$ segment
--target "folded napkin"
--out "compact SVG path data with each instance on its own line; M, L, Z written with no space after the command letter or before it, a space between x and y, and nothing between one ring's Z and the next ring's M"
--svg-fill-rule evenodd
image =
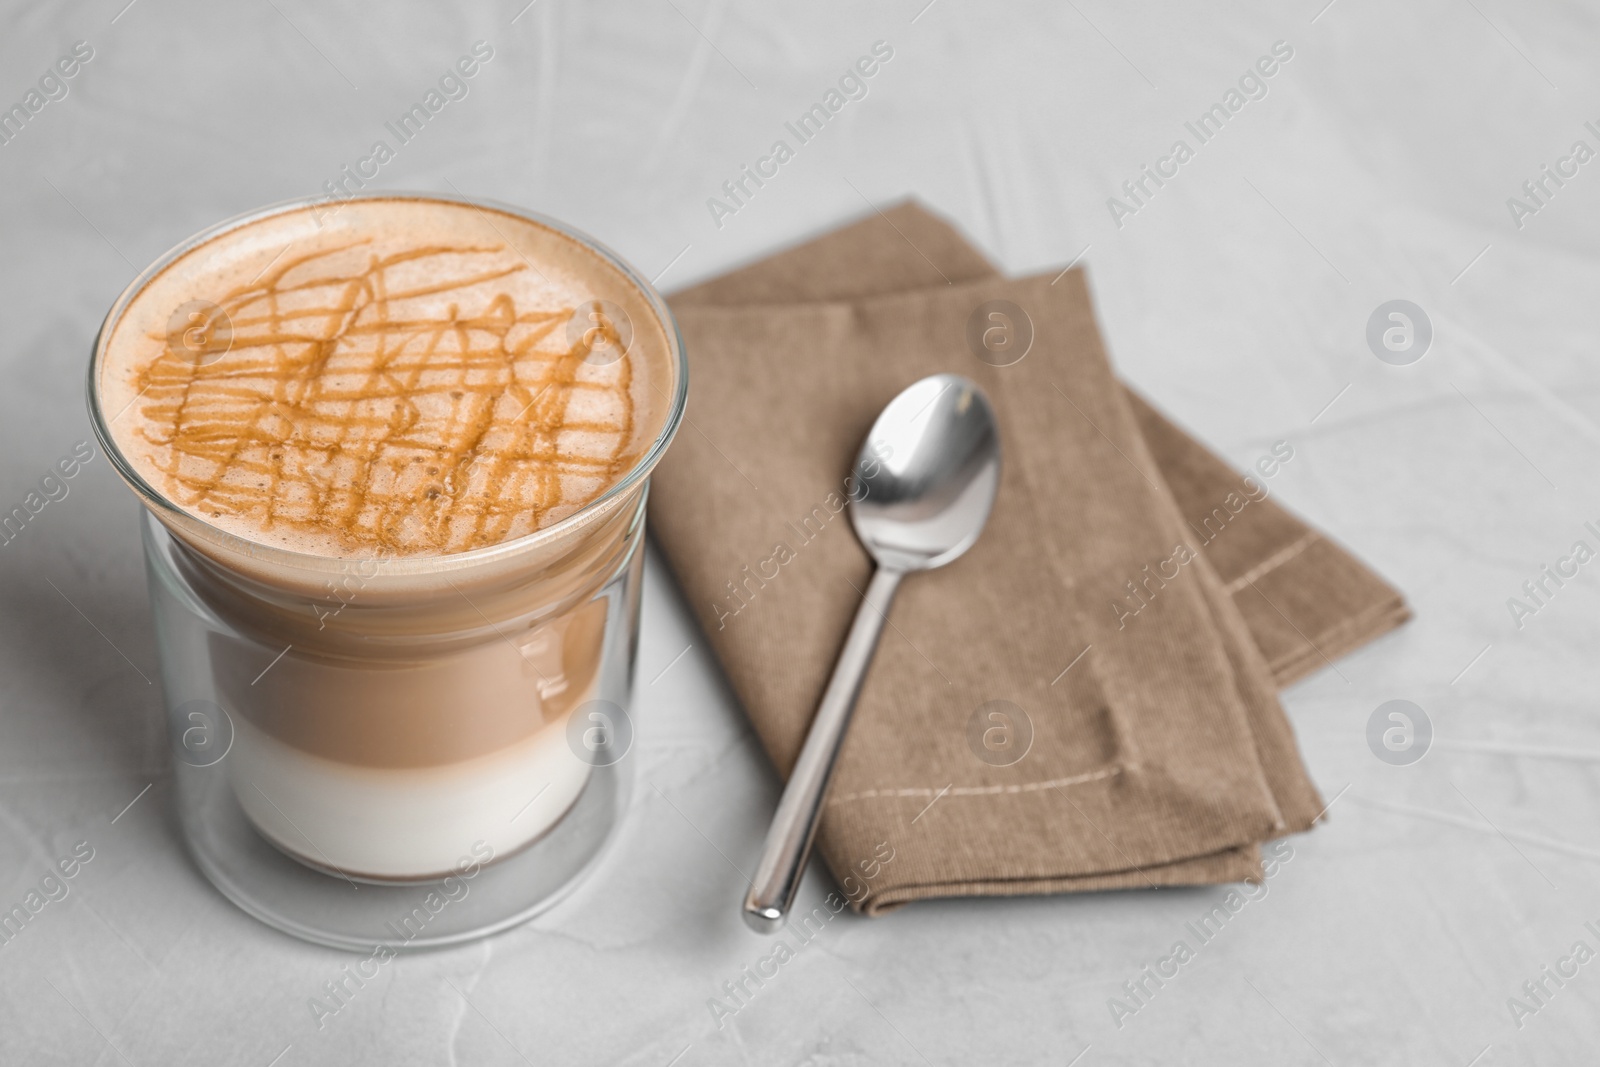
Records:
M823 816L818 848L859 909L872 913L918 898L1234 881L1258 875L1257 842L1309 826L1321 809L1273 687L1403 621L1405 605L1379 578L1264 498L1236 511L1242 480L1116 383L1100 345L1082 272L1006 281L944 223L908 204L673 298L690 354L693 388L686 429L653 478L651 525L774 764L788 774L872 566L843 514L844 480L862 437L882 407L909 382L941 370L965 374L986 388L1000 417L1005 466L994 513L979 543L957 562L904 583L862 694ZM978 358L967 339L978 306L999 299L1022 308L1033 327L1033 346L1019 363L997 368ZM998 758L979 740L998 722L1020 758Z

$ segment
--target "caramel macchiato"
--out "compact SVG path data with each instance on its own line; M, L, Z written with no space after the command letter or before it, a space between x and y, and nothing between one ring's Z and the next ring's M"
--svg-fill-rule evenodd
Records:
M352 198L331 214L310 203L269 210L198 237L131 287L102 330L90 383L97 430L121 472L185 550L152 549L152 586L178 758L194 732L184 707L220 708L232 746L218 766L253 826L282 849L312 865L381 880L438 877L478 844L506 857L554 825L582 793L597 762L572 739L590 736L589 722L616 719L630 679L642 548L644 476L670 437L683 406L683 356L660 298L596 245L534 217L469 202L396 195Z

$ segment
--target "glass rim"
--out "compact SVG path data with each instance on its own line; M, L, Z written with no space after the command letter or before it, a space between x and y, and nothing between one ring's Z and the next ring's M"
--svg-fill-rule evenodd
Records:
M106 343L132 300L179 258L223 235L259 221L328 202L326 196L297 197L247 211L204 228L173 246L135 276L113 303L94 338L88 370L87 398L91 427L100 446L120 476L167 527L161 511L176 517L180 526L192 522L206 529L212 539L249 558L299 571L323 571L370 559L380 559L385 573L421 575L503 561L561 539L638 488L654 468L673 439L683 419L687 401L689 370L683 337L668 305L651 283L611 248L584 232L548 216L492 199L422 191L361 191L339 199L341 204L350 200L410 200L440 202L496 212L548 229L596 254L639 291L661 325L669 346L668 361L676 377L665 420L653 441L622 478L568 516L551 525L513 539L460 552L431 555L330 556L261 543L223 529L178 506L148 482L118 446L101 406L100 375Z

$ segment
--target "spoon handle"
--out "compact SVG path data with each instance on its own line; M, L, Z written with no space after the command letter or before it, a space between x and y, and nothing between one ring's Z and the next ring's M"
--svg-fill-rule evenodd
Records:
M870 581L775 814L751 888L743 904L745 923L760 934L779 930L793 902L814 840L825 795L858 695L903 572L879 566Z

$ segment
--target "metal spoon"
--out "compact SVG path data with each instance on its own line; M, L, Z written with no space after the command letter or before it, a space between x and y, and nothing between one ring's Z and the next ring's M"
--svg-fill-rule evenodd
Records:
M855 481L849 508L854 530L877 564L777 809L743 912L747 925L761 934L779 930L792 904L812 846L831 775L864 678L900 580L907 573L939 567L957 558L976 541L990 513L999 482L1001 448L995 417L987 397L976 384L958 375L942 374L922 379L902 391L881 413L864 442L853 471Z

